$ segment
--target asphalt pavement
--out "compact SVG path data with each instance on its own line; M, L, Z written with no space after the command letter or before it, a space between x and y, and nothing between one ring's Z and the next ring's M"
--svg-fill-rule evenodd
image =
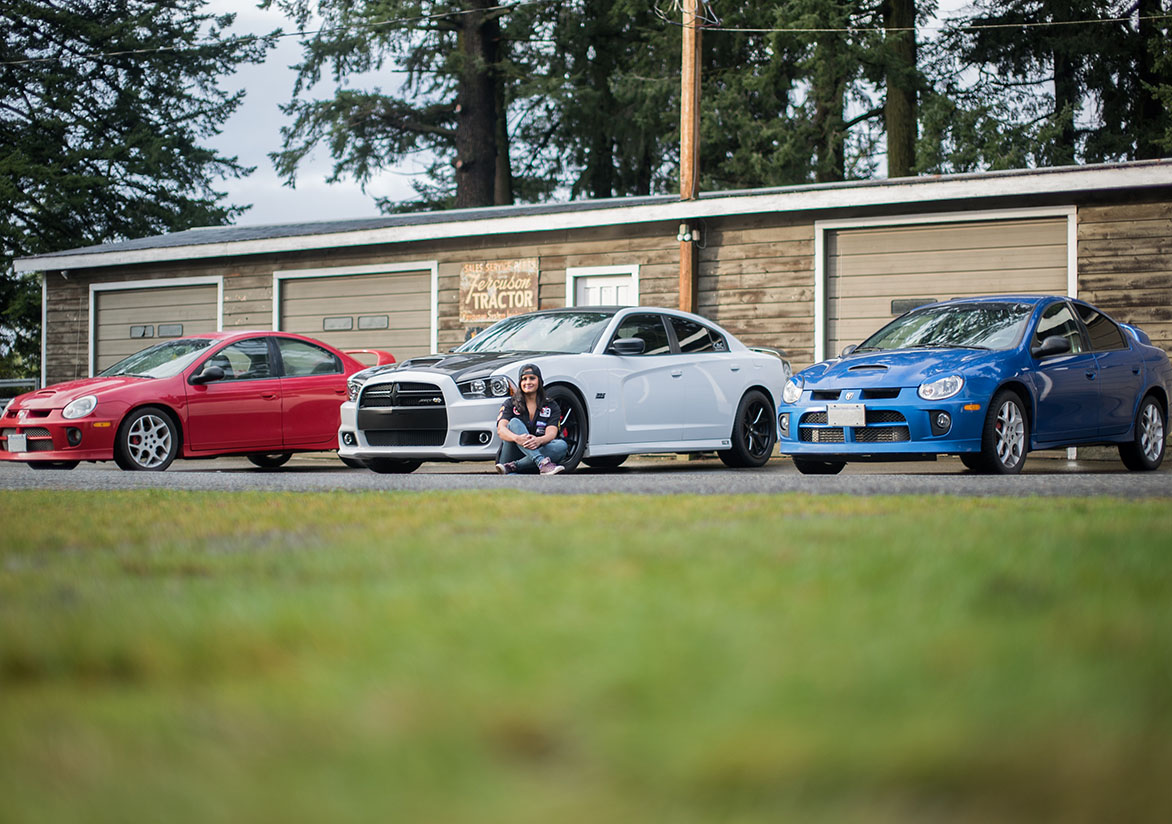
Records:
M955 459L898 463L854 463L837 476L801 476L788 458L774 457L763 469L727 469L715 456L695 458L680 456L634 456L616 470L581 469L555 476L497 476L491 463L426 463L411 475L385 475L345 466L331 452L296 455L284 467L272 470L259 469L243 458L177 461L163 473L122 471L112 463L86 463L73 470L34 470L22 464L0 462L0 489L59 489L98 490L159 488L230 492L250 490L291 492L342 491L408 491L514 489L551 494L770 494L789 493L871 495L922 494L968 496L1110 496L1126 498L1172 498L1172 461L1153 473L1129 473L1118 460L1068 460L1061 452L1031 455L1021 476L995 477L971 474Z

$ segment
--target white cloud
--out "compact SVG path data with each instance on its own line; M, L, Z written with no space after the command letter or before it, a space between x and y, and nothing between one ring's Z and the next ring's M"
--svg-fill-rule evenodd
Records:
M242 224L268 224L377 216L374 195L401 199L413 196L409 174L419 169L407 166L398 173L385 173L369 183L365 194L356 182L324 183L332 170L332 161L324 150L311 155L299 168L295 189L282 185L267 154L281 149L280 128L288 122L278 107L291 98L296 73L291 68L300 58L300 46L296 37L285 37L269 54L263 64L243 66L233 75L220 81L227 90L245 89L244 103L225 124L222 134L208 142L209 146L228 156L236 156L243 165L257 167L254 174L242 180L222 180L216 188L228 192L228 203L253 206L238 222ZM278 28L293 30L293 24L278 11L240 5L239 0L210 0L205 9L214 14L237 12L234 34L263 34Z

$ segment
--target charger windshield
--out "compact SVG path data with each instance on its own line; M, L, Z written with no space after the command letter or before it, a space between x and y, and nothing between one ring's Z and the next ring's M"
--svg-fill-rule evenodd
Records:
M1012 349L1020 340L1034 307L1030 304L1011 302L981 302L942 305L916 309L896 319L862 342L855 351L877 351L922 348L964 348L998 350Z
M583 311L515 316L498 322L459 347L456 352L533 351L580 354L591 351L612 318L610 313Z

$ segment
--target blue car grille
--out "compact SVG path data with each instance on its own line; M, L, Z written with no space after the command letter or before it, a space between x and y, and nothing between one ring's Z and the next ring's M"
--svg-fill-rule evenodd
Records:
M827 443L845 443L845 438L844 429L841 427L823 427L819 428L811 427L800 429L800 440L804 442Z
M866 427L827 427L827 411L814 411L803 414L799 423L799 441L811 443L845 443L847 430L851 433L851 440L860 443L874 443L905 442L910 440L910 433L904 414L893 410L879 410L867 409L866 414Z
M866 422L867 426L879 424L901 424L906 423L906 419L902 413L892 410L866 410ZM800 425L825 425L828 419L825 411L806 412L801 418Z
M894 399L899 396L901 388L869 388L849 390L811 390L811 401L839 401L844 391L850 391L855 394L850 400L857 401Z
M854 433L854 441L862 443L906 442L910 439L908 426L885 426L881 427L855 428Z

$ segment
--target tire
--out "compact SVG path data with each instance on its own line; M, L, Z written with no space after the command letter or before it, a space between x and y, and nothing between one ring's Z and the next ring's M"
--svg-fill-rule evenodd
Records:
M259 453L249 454L247 457L249 461L258 467L269 469L277 468L288 462L292 458L292 453L282 452L273 452L269 453Z
M995 394L989 406L982 433L980 457L977 463L978 471L988 474L1015 475L1021 472L1028 452L1029 440L1029 424L1021 398L1011 390L1002 390Z
M793 462L798 471L802 474L813 475L834 475L840 473L845 466L845 461L819 460L793 457Z
M742 398L735 413L731 436L731 449L718 451L718 456L727 466L735 468L762 467L772 456L777 436L777 426L772 405L767 397L759 390L749 390Z
M71 470L78 466L79 461L31 461L27 464L34 470Z
M969 471L980 472L985 468L983 462L979 453L962 453L959 456L961 462Z
M588 419L583 405L576 394L566 386L559 385L551 387L547 390L548 397L557 403L561 411L561 417L559 421L559 437L566 441L568 448L566 458L561 462L566 471L573 471L582 460L588 441Z
M421 466L422 460L392 459L368 459L363 463L366 467L375 472L381 474L407 474L412 472Z
M583 458L581 462L592 468L605 469L615 469L622 465L627 459L629 455L612 455L608 456L603 456Z
M1141 402L1134 426L1134 439L1130 442L1118 445L1120 457L1126 468L1132 471L1152 471L1158 468L1162 463L1166 449L1166 416L1159 402L1149 394Z
M340 457L340 460L347 466L351 468L360 469L366 468L366 464L359 460L352 458Z
M114 450L114 460L121 469L131 471L162 471L169 467L179 453L179 439L177 427L168 413L158 407L143 407L132 412L123 421L118 430Z

